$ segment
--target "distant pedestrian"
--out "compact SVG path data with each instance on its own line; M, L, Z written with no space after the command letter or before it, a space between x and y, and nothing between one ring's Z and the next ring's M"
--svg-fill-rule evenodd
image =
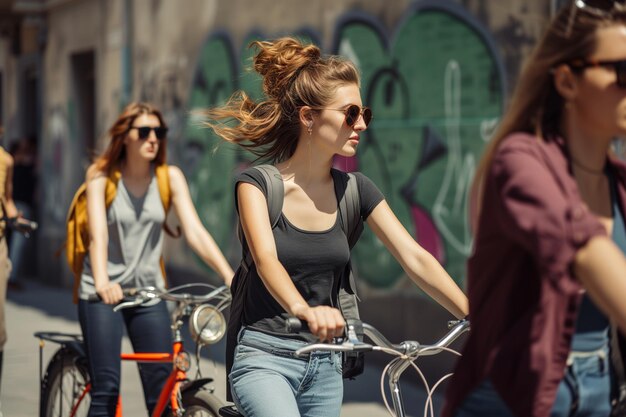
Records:
M36 163L37 159L36 144L36 140L31 137L25 137L17 141L11 151L14 160L13 179L13 196L17 210L23 218L34 219L34 208L35 192L37 185L37 176ZM9 290L20 290L22 287L19 276L23 261L24 253L27 243L25 234L20 233L12 233L9 246L9 254L12 264L12 268L8 284Z
M5 313L5 307L7 283L11 268L11 263L8 257L8 251L6 239L7 223L7 218L17 218L18 212L13 201L12 192L13 157L0 146L0 214L5 220L0 223L0 384L1 382L2 368L4 348L7 340Z
M473 253L468 262L468 289L472 330L450 383L443 412L443 417L602 417L626 415L626 384L624 380L623 339L618 329L626 330L626 165L610 153L613 138L626 135L626 7L623 1L578 0L569 2L554 18L523 69L510 105L477 171L473 191L476 232Z

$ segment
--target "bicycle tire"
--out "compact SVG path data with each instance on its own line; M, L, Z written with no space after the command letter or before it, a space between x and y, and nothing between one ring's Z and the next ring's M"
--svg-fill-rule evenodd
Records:
M210 392L204 389L201 388L187 391L182 393L182 403L184 410L183 417L219 417L219 409L225 405L220 399Z
M49 363L42 383L40 405L40 417L69 417L73 407L78 404L76 412L72 417L85 417L88 413L90 402L89 394L80 397L89 381L89 376L84 358L71 349L62 347L55 354Z

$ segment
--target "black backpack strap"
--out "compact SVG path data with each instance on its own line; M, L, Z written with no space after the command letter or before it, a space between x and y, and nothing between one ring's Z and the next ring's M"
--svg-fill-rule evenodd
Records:
M356 244L363 230L363 221L360 211L360 197L356 177L353 173L345 173L332 169L332 173L339 202L339 212L342 228L348 240L350 250ZM355 279L350 260L343 272L337 295L339 307L346 321L359 320L358 301ZM342 375L344 379L353 379L364 371L364 353L345 352L342 357ZM358 333L358 338L363 341L363 333Z
M267 164L268 165L261 165L253 167L262 174L266 184L267 190L267 194L266 196L268 205L268 209L271 227L274 228L278 221L282 210L284 195L284 186L281 174L275 166Z
M331 172L333 176L337 195L339 199L339 212L342 228L348 239L350 249L355 245L363 230L363 223L360 212L360 199L358 187L355 175L352 173L346 173L333 169Z
M280 173L276 167L272 165L267 164L251 167L261 173L265 182L267 190L266 196L271 227L274 228L278 221L282 210L284 195L284 185ZM244 259L243 257L241 265L244 268L246 273L252 266L254 261L250 252L246 247ZM244 241L242 231L239 225L239 235L242 245Z
M342 228L348 239L350 250L356 244L363 230L363 222L360 211L360 196L358 188L356 176L352 173L345 173L341 171L333 169L331 172L333 176L336 189L336 193L339 199L339 212ZM357 294L356 283L351 266L350 262L346 268L339 292L339 303L345 317L358 316L358 311L356 311L356 300L352 301L346 301L346 296L350 296L354 298Z

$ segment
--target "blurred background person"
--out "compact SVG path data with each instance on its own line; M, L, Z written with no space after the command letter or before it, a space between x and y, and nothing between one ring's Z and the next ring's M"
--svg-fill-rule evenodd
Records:
M8 251L6 235L7 225L7 218L15 218L18 214L12 196L12 183L13 159L10 154L0 147L0 215L5 220L0 222L0 383L1 381L2 369L4 348L6 344L7 338L5 315L5 309L7 282L11 268L11 262L8 256Z
M626 327L626 227L626 165L613 156L610 148L615 138L626 134L626 7L623 1L571 1L556 15L525 66L508 109L477 170L473 190L475 234L474 251L468 262L468 290L472 328L447 393L443 417L551 417L602 417L626 415L626 386L623 379L624 367L619 345Z
M229 285L234 272L210 234L204 227L193 204L185 177L178 167L166 164L167 135L168 129L161 112L148 103L134 102L127 105L109 129L109 141L107 147L87 170L87 216L90 238L88 255L84 258L78 289L78 316L85 343L92 387L89 416L115 416L120 391L121 363L120 359L122 339L125 329L135 352L171 352L172 336L166 303L160 302L138 306L115 312L112 307L123 299L123 288L152 287L163 289L166 285L162 261L164 231L169 230L165 224L167 214L159 184L159 170L166 170L171 206L175 211L182 227L182 233L191 249ZM150 415L157 403L161 389L171 371L171 363L152 363L139 366L146 407ZM107 206L107 188L110 181L116 181L116 191L112 202ZM96 293L102 302L90 301Z
M14 160L13 175L13 200L18 211L24 218L31 219L35 219L34 205L37 183L37 171L36 166L37 156L36 139L31 137L23 137L12 145L10 150ZM21 233L11 233L9 245L9 255L12 265L11 273L9 277L8 290L18 290L22 289L22 284L19 278L22 269L24 251L27 247L27 237Z

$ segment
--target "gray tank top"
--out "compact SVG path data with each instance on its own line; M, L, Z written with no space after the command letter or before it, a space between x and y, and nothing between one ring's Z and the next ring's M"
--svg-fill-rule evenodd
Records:
M124 185L123 179L119 180L116 196L107 211L108 237L108 256L107 269L110 281L119 283L123 288L132 287L154 286L160 289L164 289L164 280L160 266L160 259L162 254L163 236L162 226L165 219L165 212L161 200L156 179L154 174L145 195L138 197L133 196ZM79 298L86 299L95 293L94 283L89 254L84 258L84 265L79 290Z

